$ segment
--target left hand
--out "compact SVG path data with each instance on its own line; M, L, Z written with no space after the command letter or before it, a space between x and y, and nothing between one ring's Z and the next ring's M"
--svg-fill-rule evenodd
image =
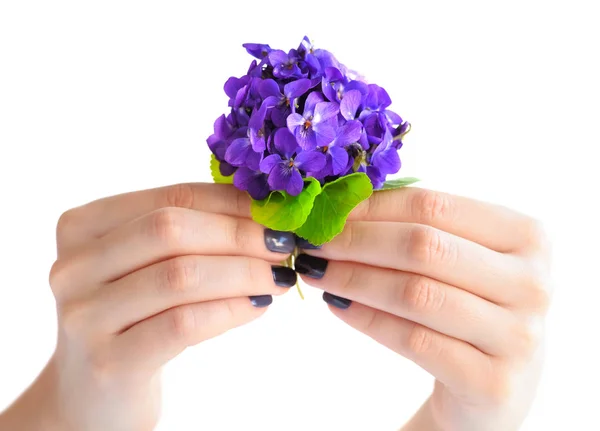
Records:
M343 233L318 250L308 250L297 259L296 269L308 284L325 290L324 297L333 313L348 324L416 363L437 378L433 394L404 430L516 430L524 419L534 396L540 373L542 356L541 341L543 319L549 304L549 247L538 222L505 208L460 197L417 188L376 193L353 211Z

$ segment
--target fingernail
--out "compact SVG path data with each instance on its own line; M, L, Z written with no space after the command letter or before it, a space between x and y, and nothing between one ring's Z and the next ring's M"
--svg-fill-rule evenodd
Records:
M310 250L317 250L322 248L322 246L317 246L312 244L308 241L307 240L296 235L295 238L296 245L299 249Z
M334 295L327 292L324 292L322 297L325 302L337 308L342 309L346 309L352 304L351 300Z
M280 287L289 288L296 284L297 280L297 276L296 272L292 269L287 267L279 266L272 266L272 272L274 281L276 285Z
M294 234L290 232L275 231L270 229L265 229L264 236L265 244L268 250L273 252L284 253L292 253L296 246L295 241Z
M257 296L251 296L249 297L252 305L255 307L259 308L263 308L268 306L272 304L273 300L272 296L270 295L261 295Z
M315 279L321 279L324 275L328 264L327 260L318 257L302 254L296 258L295 263L295 271L299 273Z

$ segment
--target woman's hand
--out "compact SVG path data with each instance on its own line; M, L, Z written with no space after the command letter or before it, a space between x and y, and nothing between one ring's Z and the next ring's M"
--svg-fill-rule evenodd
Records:
M409 430L505 431L517 429L526 415L535 392L541 368L541 338L543 318L549 303L549 248L538 223L527 217L503 208L463 198L416 188L377 193L353 212L344 232L319 250L310 250L296 260L296 269L307 283L325 290L324 298L335 315L353 327L418 364L436 378L435 388L431 397L404 429Z
M131 431L152 430L157 421L160 406L159 373L161 366L187 348L259 317L272 300L272 296L283 293L297 281L293 270L276 265L288 257L295 245L294 236L265 230L247 218L239 217L248 213L249 203L246 195L228 186L200 184L177 186L126 194L103 199L66 212L60 219L57 230L58 258L51 271L50 283L57 302L59 330L56 352L36 382L0 419L1 429L59 431Z

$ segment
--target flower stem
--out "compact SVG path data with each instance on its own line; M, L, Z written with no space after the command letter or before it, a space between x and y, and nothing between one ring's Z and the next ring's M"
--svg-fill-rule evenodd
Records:
M290 268L294 269L295 265L295 261L299 253L299 252L298 248L295 248L293 252L283 264L287 267ZM304 300L305 298L302 291L300 287L299 281L297 279L296 284L296 288L301 299Z

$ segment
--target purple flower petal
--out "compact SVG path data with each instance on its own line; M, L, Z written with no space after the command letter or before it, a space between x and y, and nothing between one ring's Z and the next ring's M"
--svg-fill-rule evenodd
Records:
M346 168L348 163L348 154L345 148L335 146L329 147L329 151L331 155L332 171L334 175L338 175L343 172Z
M251 170L245 167L241 167L236 171L233 179L233 183L236 188L247 191L254 200L261 200L267 197L270 192L267 180L267 176L265 174Z
M240 78L234 77L230 77L224 85L224 90L228 97L232 98L232 99L236 97L237 92L249 82L249 77Z
M343 147L349 144L353 143L358 142L361 137L362 131L362 124L358 121L354 120L348 122L337 129L337 135L335 139L335 145Z
M401 167L401 163L397 149L393 147L390 147L381 152L379 156L376 161L376 167L380 170L382 174L388 175L397 173Z
M250 153L254 153L249 138L239 138L234 140L228 148L225 154L225 161L234 166L243 166L250 155Z
M287 125L287 118L290 114L290 109L286 107L276 107L271 110L271 120L277 128L283 127L284 129Z
M324 99L322 95L318 91L314 91L308 95L307 99L305 103L304 113L305 115L312 114L314 111L317 104L324 101Z
M286 190L289 194L294 196L299 194L302 190L303 186L303 181L301 176L297 169L289 166L284 162L275 166L270 173L268 179L268 183L272 190Z
M350 91L356 90L360 92L362 96L366 96L368 93L368 87L366 83L356 80L352 80L354 81L351 81L346 85L344 89L346 93Z
M314 124L312 129L316 133L314 133L316 142L316 146L323 147L330 145L336 137L336 133L334 128L329 125L325 124ZM311 148L306 148L302 147L305 149L309 149Z
M336 116L339 112L339 104L332 102L321 102L316 105L314 113L314 122L317 123L324 121Z
M288 54L281 50L272 50L268 55L269 60L272 66L273 65L274 66L280 64L288 62L289 60Z
M297 128L302 125L306 122L305 118L301 115L296 113L297 114L292 114L287 117L287 123L288 129L292 132Z
M290 177L285 190L287 191L287 193L293 196L296 196L302 192L303 188L303 180L300 174L297 169L291 169Z
M399 115L394 112L390 110L385 110L384 112L387 119L391 125L398 125L402 124L403 120L402 119Z
M316 148L318 144L317 143L317 136L315 132L312 127L306 128L304 126L296 127L294 135L295 135L296 140L300 147L304 150L311 150Z
M304 94L310 88L311 82L309 79L299 79L285 85L284 90L284 95L289 99L294 99Z
M238 168L231 165L224 161L221 161L219 165L219 170L222 176L230 176L235 173Z
M266 79L259 84L258 91L260 95L264 99L273 96L279 99L283 96L278 85L275 80L271 79Z
M322 152L313 150L311 151L304 151L299 153L294 160L294 163L297 168L307 172L320 171L325 166L326 162L326 157Z
M371 180L374 189L378 189L382 187L385 180L385 175L382 175L378 168L374 166L368 166L366 169L366 173L370 180Z
M280 155L276 154L272 154L263 159L260 163L260 171L266 174L268 174L272 171L274 167L282 162L282 159Z
M268 55L271 50L270 46L265 44L250 43L246 43L241 45L246 49L248 53L257 58L262 59L268 56Z
M286 158L290 158L294 154L298 148L298 144L295 137L288 129L284 128L279 128L275 134L274 139L274 144L277 151Z
M356 119L356 113L362 102L362 94L357 90L352 90L346 92L340 104L340 112L343 117L348 121Z

